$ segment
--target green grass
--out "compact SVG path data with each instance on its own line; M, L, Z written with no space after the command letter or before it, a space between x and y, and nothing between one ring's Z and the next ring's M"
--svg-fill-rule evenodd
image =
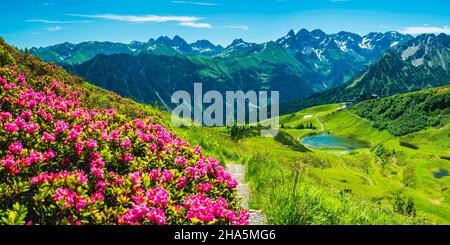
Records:
M330 113L332 113L338 109L341 105L337 104L332 104L330 105L324 105L308 108L299 112L287 115L281 116L280 119L280 124L282 124L286 127L290 127L294 128L301 124L306 124L313 123L314 127L320 128L320 126L317 121L315 117L319 117L319 118ZM307 118L303 117L307 116Z
M417 211L440 223L449 223L450 205L449 199L450 193L447 189L450 179L446 177L439 179L434 178L432 173L444 169L450 170L450 161L439 158L449 155L450 143L449 137L450 131L448 126L437 128L431 128L401 137L394 137L385 130L380 131L370 126L370 122L362 120L345 111L328 113L318 118L324 123L325 131L341 136L357 138L369 142L373 146L381 144L389 151L396 152L385 163L381 163L379 159L369 150L360 150L352 153L351 156L347 155L335 157L333 167L325 169L316 169L312 171L335 187L351 189L354 194L368 200L376 200L386 207L390 207L389 191L395 189L403 189L414 199ZM368 164L369 173L344 163L349 157L365 159ZM416 183L414 187L405 187L403 175L408 166L414 169L413 174ZM400 146L400 140L418 146L417 150L406 147ZM302 134L296 132L293 136ZM324 154L322 151L317 154Z
M247 165L247 174L248 178L252 184L253 193L258 193L251 200L250 205L261 209L267 214L269 223L280 225L303 224L405 224L427 222L418 218L411 218L396 214L389 209L357 198L351 194L328 186L312 176L311 177L310 168L300 159L289 164L280 164L279 159L267 154L257 155L250 159Z
M356 138L370 143L371 147L383 146L387 154L380 159L371 148L359 149L351 152L338 150L328 151L312 149L313 152L301 152L292 150L288 145L284 145L272 138L248 137L237 142L230 140L226 128L206 128L202 127L176 128L177 133L194 144L200 144L207 153L216 157L223 163L235 163L246 164L247 170L246 177L250 184L252 192L249 204L250 208L261 209L265 212L270 224L398 224L427 223L450 224L450 177L435 179L432 174L442 169L450 170L450 161L440 157L450 156L450 129L447 124L399 137L395 137L385 130L381 131L371 126L371 122L362 119L340 108L339 103L309 108L290 115L280 116L280 122L285 126L283 130L297 140L312 134L321 133L319 129L294 129L298 124L312 122L317 128L319 119L323 124L325 131L339 136ZM393 212L393 191L400 191L414 200L417 217L410 217ZM414 149L400 145L401 141L419 147ZM304 115L313 115L305 120Z

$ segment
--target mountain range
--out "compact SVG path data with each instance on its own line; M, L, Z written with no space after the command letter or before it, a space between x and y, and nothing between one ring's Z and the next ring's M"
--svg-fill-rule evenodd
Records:
M206 40L200 40L190 44L180 37L175 35L173 39L166 36L162 36L156 39L151 39L147 42L133 41L128 44L108 42L100 42L94 41L84 42L77 44L72 44L68 42L47 47L35 48L30 49L31 53L38 56L45 61L51 61L61 65L77 65L85 62L100 54L108 55L113 54L123 54L136 55L142 53L146 53L156 55L162 55L171 56L185 54L194 54L212 55L217 54L225 49L222 46L218 45L217 46Z
M255 51L245 55L237 55L235 50L229 54L236 53L228 58L217 58L195 55L177 55L171 56L142 53L135 55L124 54L104 55L97 55L92 59L78 65L66 66L66 69L87 79L94 84L131 98L140 102L149 103L156 101L163 104L169 104L171 95L174 91L183 90L193 93L193 83L198 82L202 83L204 90L216 90L222 92L230 90L278 90L285 101L310 95L316 91L311 84L317 83L314 72L290 55L282 48L273 42L255 45ZM225 50L232 50L231 45Z
M301 108L305 108L314 105L347 101L361 100L370 97L384 97L403 92L413 91L428 88L449 84L450 82L450 36L443 34L436 35L432 34L422 34L412 39L405 43L392 48L385 52L380 59L371 65L368 69L345 84L325 91L314 94L307 98L297 100L284 104L281 109L284 112L291 112Z
M194 82L201 82L205 90L217 90L221 92L228 90L280 90L280 100L285 103L283 111L290 107L289 112L306 106L343 100L371 93L384 96L403 91L409 91L448 83L448 35L422 35L414 37L396 32L372 33L362 36L349 32L341 32L334 34L327 34L318 29L311 31L302 29L297 32L291 30L284 36L274 41L258 44L237 39L225 48L203 39L190 44L178 36L171 38L164 36L144 42L134 41L128 44L105 42L86 42L78 44L65 43L43 48L33 48L29 51L47 61L53 61L94 84L141 102L150 103L156 102L167 105L170 101L170 96L174 91L181 90L192 92Z

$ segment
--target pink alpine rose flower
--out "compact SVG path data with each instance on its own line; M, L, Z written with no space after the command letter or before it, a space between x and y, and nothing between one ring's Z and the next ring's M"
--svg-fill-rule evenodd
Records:
M49 142L53 142L55 141L55 137L54 135L47 132L44 132L42 138L40 139L44 142L49 143Z
M120 145L124 148L127 149L131 147L131 143L130 139L127 138L123 140Z
M96 141L92 139L87 139L85 143L86 143L86 147L91 150L96 148L98 146L97 141Z
M22 153L23 146L22 148L22 143L18 141L17 141L12 144L11 145L8 149L11 153L15 153L18 154Z
M18 132L19 130L19 128L15 122L9 123L11 122L5 122L3 126L4 126L4 128L7 133L11 133Z

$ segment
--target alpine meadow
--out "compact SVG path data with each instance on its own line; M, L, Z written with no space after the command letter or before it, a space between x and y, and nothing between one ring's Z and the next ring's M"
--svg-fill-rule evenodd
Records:
M158 1L152 5L145 1L123 1L123 5L96 0L89 6L81 1L45 3L8 3L9 8L16 6L25 11L16 17L6 12L0 33L0 225L392 225L450 225L450 38L448 5L432 0L428 3L414 1L407 7L384 0L372 7L358 1L318 1L314 3L299 3L295 1L243 1L239 4L228 1ZM15 19L8 27L7 19Z

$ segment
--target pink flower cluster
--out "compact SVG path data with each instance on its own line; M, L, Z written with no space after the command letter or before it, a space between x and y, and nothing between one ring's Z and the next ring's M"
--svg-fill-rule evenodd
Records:
M70 190L66 188L62 189L63 188L58 188L55 193L53 197L54 201L58 203L58 202L62 203L64 209L71 208L69 207L74 207L77 212L84 208L87 205L88 201L81 196L77 195L76 192L70 191Z
M203 155L199 146L192 147L161 125L154 124L152 118L131 120L112 109L96 109L85 105L86 97L83 91L73 83L53 80L47 76L30 81L10 68L2 68L0 74L0 177L11 182L20 179L32 184L21 200L28 198L29 217L37 217L41 220L64 220L70 224L79 224L78 216L89 223L145 224L205 224L209 223L222 224L246 224L249 213L240 208L235 199L237 182L223 168L217 160ZM47 212L51 208L36 206L35 200L43 199L57 204L53 209L64 209ZM43 193L52 193L42 197Z
M135 203L132 207L125 212L123 216L119 215L118 220L119 224L140 224L142 220L146 220L158 224L166 224L166 216L163 210L168 207L168 202L170 198L168 192L161 186L156 187L156 188L148 190L144 195L140 188L134 197L133 195L133 199Z
M191 196L185 199L184 203L184 207L188 212L186 217L190 220L194 220L193 219L205 222L210 222L217 218L218 219L223 219L227 220L233 224L240 225L246 224L249 217L249 213L245 210L242 211L236 215L232 210L227 209L228 205L227 201L223 198L219 197L217 201L214 201L200 193L193 196Z
M164 170L162 171L158 169L154 169L150 171L150 176L153 181L158 182L168 182L172 180L173 178L173 174L171 170Z
M39 184L48 183L58 179L63 179L67 180L70 178L72 178L78 181L79 183L84 184L86 183L88 178L86 174L85 174L83 170L79 171L76 170L72 172L70 172L66 170L62 170L61 172L55 173L52 172L48 173L46 172L38 174L38 175L31 179L31 183L34 184Z
M21 142L20 142L17 141L12 144L11 145L8 149L10 152L14 154L14 153L21 154L22 152L22 148L23 150Z

